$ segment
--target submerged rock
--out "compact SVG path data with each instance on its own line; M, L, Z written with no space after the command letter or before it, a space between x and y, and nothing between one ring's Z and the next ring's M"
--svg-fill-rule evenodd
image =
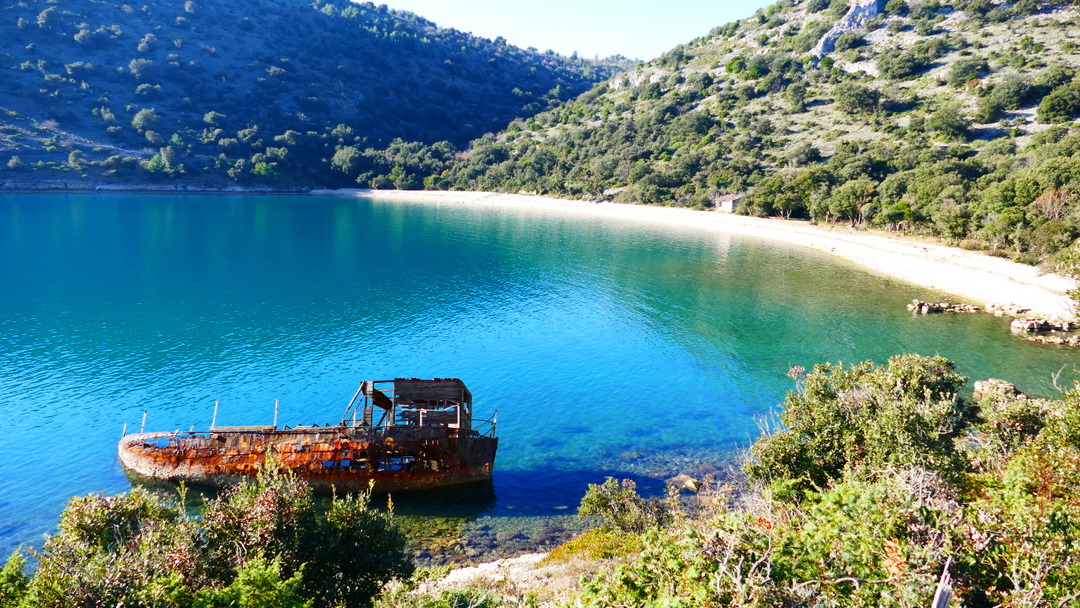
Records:
M684 474L680 474L668 480L666 485L682 490L686 490L692 493L696 493L698 491L699 483L696 479Z

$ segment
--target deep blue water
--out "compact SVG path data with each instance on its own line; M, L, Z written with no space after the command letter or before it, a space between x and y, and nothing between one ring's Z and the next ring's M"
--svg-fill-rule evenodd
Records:
M901 351L947 355L971 378L1003 377L1034 393L1052 395L1051 373L1066 365L1065 383L1076 355L1066 350L1024 343L1009 334L1006 321L985 315L913 317L904 302L933 293L873 275L815 252L727 234L520 210L382 203L350 198L107 194L0 195L0 442L0 551L40 542L71 495L128 489L114 452L124 422L136 428L147 409L147 429L206 428L220 399L219 424L269 424L278 397L281 425L336 422L360 380L400 377L461 377L470 386L480 416L498 412L500 447L493 496L397 501L401 512L469 515L473 529L511 543L556 541L587 485L613 475L634 477L649 489L678 472L697 472L758 435L758 420L772 411L792 385L787 369L823 361L883 360Z

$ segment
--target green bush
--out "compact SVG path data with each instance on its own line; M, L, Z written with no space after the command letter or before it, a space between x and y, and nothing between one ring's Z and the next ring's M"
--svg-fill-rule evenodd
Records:
M391 516L369 509L367 495L333 499L325 515L317 509L309 486L288 474L264 472L256 482L236 487L205 503L200 520L189 516L182 506L171 506L161 498L139 488L120 496L93 495L73 498L61 516L58 534L48 537L42 551L33 553L39 564L25 591L26 608L79 606L200 607L368 606L385 581L410 576L413 566L403 535L392 525ZM0 576L0 594L9 586L6 568Z
M1045 97L1039 105L1036 116L1038 121L1042 123L1058 123L1070 121L1080 116L1080 84L1074 83L1069 85L1060 87Z
M636 483L629 479L617 480L609 477L603 484L589 484L587 492L583 498L578 510L578 516L597 515L603 517L607 524L622 532L640 533L650 528L662 525L667 519L669 515L661 502L655 499L644 499L636 492Z
M950 515L939 506L926 504L925 495L903 480L877 482L847 482L830 491L810 494L799 506L763 498L751 509L718 509L696 518L680 519L672 526L645 533L641 554L631 562L617 566L614 572L597 576L587 582L578 601L582 606L728 606L751 607L784 606L834 606L859 607L928 605L942 564L941 554L946 538L939 523Z
M804 378L802 390L788 394L780 419L786 428L757 441L751 449L754 460L746 467L751 479L762 482L789 482L797 492L824 488L850 474L871 477L889 468L918 466L953 479L967 468L954 443L973 421L973 414L958 394L965 379L954 371L952 363L941 357L901 355L890 359L886 367L877 367L870 361L852 366L820 364Z
M845 82L835 87L834 92L835 102L838 109L848 114L856 115L861 114L869 114L875 112L879 107L881 96L878 91L866 85L852 82Z
M977 58L966 58L954 62L950 67L946 77L947 84L954 87L958 87L978 77L982 74L988 71L989 67L985 59Z
M975 541L959 545L974 587L1001 606L1064 606L1075 601L1080 573L1080 562L1075 549L1080 545L1080 503L1075 499L1080 493L1080 449L1045 436L1020 450L983 494L969 506L965 524L966 535Z
M641 537L641 552L634 558L586 581L577 606L716 606L767 607L784 606L903 607L929 605L943 568L952 573L955 606L1063 607L1075 603L1080 579L1080 422L1080 385L1059 401L1034 399L1000 390L968 408L955 398L963 381L943 358L906 355L892 358L886 367L819 365L805 380L805 389L789 397L784 420L792 430L760 438L751 451L772 456L779 447L801 450L806 471L779 465L780 472L766 476L772 486L745 488L740 496L727 490L702 500L694 513L676 512L666 525L649 528ZM823 469L837 473L806 488L807 472ZM957 452L956 443L981 466L971 469Z
M0 571L0 608L14 608L20 604L26 594L29 580L24 571L26 564L26 559L20 550L15 550Z

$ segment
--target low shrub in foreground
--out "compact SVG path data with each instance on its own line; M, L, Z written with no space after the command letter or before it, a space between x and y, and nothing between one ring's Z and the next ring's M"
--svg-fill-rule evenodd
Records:
M22 556L17 553L0 574L0 607L36 608L41 607L110 606L167 608L367 606L387 580L410 576L414 567L403 536L393 525L392 516L369 508L367 495L334 499L325 514L317 508L309 486L288 474L265 471L256 482L232 488L204 505L201 518L190 517L183 507L183 496L173 504L139 487L119 496L92 495L72 498L61 516L58 534L47 537L43 549L32 552L39 566L29 579L21 574Z
M963 380L942 357L894 356L887 365L818 366L787 399L783 420L787 428L756 442L747 470L754 485L739 493L721 492L688 513L669 500L667 522L643 532L641 554L609 573L589 579L579 600L581 606L774 606L901 607L930 605L941 572L948 566L955 582L952 606L1059 607L1080 605L1080 386L1056 401L1001 394L973 403L958 397Z

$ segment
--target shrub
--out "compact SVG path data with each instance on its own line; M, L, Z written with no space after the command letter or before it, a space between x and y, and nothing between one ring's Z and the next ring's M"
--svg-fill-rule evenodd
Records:
M851 49L865 46L866 42L861 34L856 32L845 32L836 39L835 43L834 50L838 52L842 52Z
M970 124L969 120L962 115L958 106L954 105L946 105L937 110L927 118L925 125L928 130L939 135L946 140L962 140L966 138Z
M890 358L886 367L877 367L869 361L853 366L819 364L805 378L802 390L788 394L780 419L787 429L758 440L750 451L754 459L746 468L751 479L766 482L789 481L797 491L823 488L848 474L871 475L891 467L919 466L952 478L962 473L966 465L954 446L954 440L963 433L972 421L972 412L957 395L965 379L954 371L952 363L941 357L902 355Z
M1080 116L1080 84L1075 83L1061 87L1044 97L1037 110L1037 120L1042 123L1057 123L1070 121Z
M981 498L972 503L965 525L968 535L980 541L966 545L962 558L975 566L968 569L976 587L986 590L1004 606L1063 606L1075 599L1076 581L1080 579L1080 560L1076 559L1075 547L1080 545L1080 504L1075 498L1080 492L1080 451L1075 447L1044 437L1023 448L1009 463Z
M894 16L903 16L907 14L909 9L906 0L889 0L885 5L884 10L886 14Z
M289 474L264 472L256 482L236 487L205 503L201 521L188 516L185 510L139 488L115 497L95 495L72 498L60 519L59 534L49 537L41 551L33 553L40 565L29 582L28 593L33 606L210 606L366 606L386 580L411 575L412 563L402 534L392 525L391 516L368 508L368 495L334 499L325 515L318 513L309 487Z
M875 112L879 107L881 96L878 91L865 85L851 82L845 82L835 87L834 92L837 109L849 114L867 114Z
M647 529L661 525L667 519L668 514L662 503L654 499L644 499L636 492L636 483L629 479L617 480L609 477L603 484L589 484L588 489L580 504L578 511L579 516L598 515L604 518L607 524L622 532L641 533Z
M0 608L16 608L26 595L29 578L23 573L26 566L26 560L21 551L16 549L0 571Z
M871 607L928 605L939 570L945 538L938 523L947 514L899 479L873 483L847 482L828 492L810 494L802 504L784 504L764 497L754 509L718 509L698 519L680 520L674 526L645 533L641 553L633 562L617 566L613 574L601 574L586 583L578 603L584 606L729 606L752 607L783 606L826 606Z
M966 58L957 61L952 64L946 76L946 81L950 86L957 87L961 86L985 73L989 68L986 61L980 58Z

